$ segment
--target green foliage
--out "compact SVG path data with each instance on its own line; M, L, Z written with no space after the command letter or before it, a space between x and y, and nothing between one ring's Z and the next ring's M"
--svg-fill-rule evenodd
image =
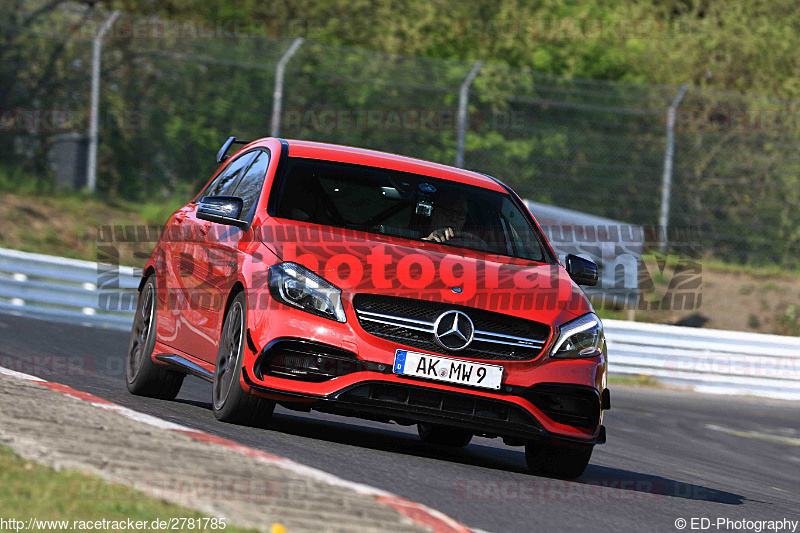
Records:
M704 246L718 259L742 263L797 266L800 255L800 160L796 154L800 124L771 128L750 124L741 129L708 121L708 117L786 113L798 116L798 106L790 101L738 95L735 91L800 99L799 13L793 0L668 1L582 0L577 2L504 0L370 2L366 0L290 0L286 2L173 0L121 0L112 4L136 19L153 16L180 22L247 20L262 22L263 33L251 39L109 38L104 44L98 185L102 195L134 200L191 196L215 171L214 155L225 137L258 138L269 134L275 65L296 35L309 39L288 65L283 101L282 136L368 147L453 164L456 147L455 116L460 85L476 60L486 61L471 89L465 166L497 176L528 198L635 224L657 224L665 140L665 111L681 82L693 85L681 107L683 113L701 118L699 125L678 119L671 219L673 224L702 227ZM0 14L0 109L69 109L87 113L92 32L111 6L64 9L65 3L34 0ZM17 176L36 176L26 191L45 190L53 180L47 155L58 131L5 128L0 137L9 150L0 151L0 160ZM423 127L394 127L385 117L409 112L435 114L433 123ZM321 118L326 112L353 117L374 112L384 118L376 123L327 126ZM14 178L0 177L0 187L15 190ZM157 221L160 210L145 217Z
M0 165L0 190L25 194L32 194L51 193L53 190L53 184L51 180L44 176L31 174L26 172L19 167L15 167Z
M778 314L775 327L774 328L774 333L778 334L796 336L800 336L800 305L792 304L787 306L782 312Z
M277 37L303 36L319 42L401 55L490 62L572 77L625 81L674 84L685 83L738 91L771 94L787 98L800 98L800 80L797 76L800 13L794 0L681 0L632 2L628 0L580 0L576 2L508 0L469 0L461 2L407 0L372 2L364 0L293 0L281 2L240 1L206 2L199 0L125 0L119 3L124 11L151 14L154 9L167 17L210 19L256 19L268 21L267 29Z

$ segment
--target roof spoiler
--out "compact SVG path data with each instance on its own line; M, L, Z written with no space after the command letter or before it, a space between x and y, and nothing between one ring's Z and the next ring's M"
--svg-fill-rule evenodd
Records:
M230 136L222 146L218 152L216 161L218 164L223 162L229 157L226 153L232 144L243 144L241 145L249 144L250 141L245 141L237 140L236 137Z

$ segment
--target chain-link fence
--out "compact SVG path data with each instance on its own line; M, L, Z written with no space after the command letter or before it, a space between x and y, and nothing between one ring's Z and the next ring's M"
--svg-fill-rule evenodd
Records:
M228 135L252 139L270 135L276 67L294 40L270 38L263 28L244 22L233 32L194 20L170 29L156 19L138 19L122 15L104 38L102 51L98 188L101 193L143 198L178 189L194 190L214 172L214 154ZM639 85L565 78L485 63L468 87L464 166L502 179L527 198L639 225L659 225L664 173L668 107L679 91L679 86ZM675 146L669 224L700 229L705 251L724 261L779 264L796 268L800 254L800 156L798 152L798 103L691 87L679 105L675 123ZM460 89L475 63L391 56L306 41L286 63L280 119L280 135L378 149L453 165L456 157ZM54 179L47 157L63 131L85 131L88 124L92 41L106 14L62 10L30 21L17 12L0 15L1 88L0 165L48 180Z

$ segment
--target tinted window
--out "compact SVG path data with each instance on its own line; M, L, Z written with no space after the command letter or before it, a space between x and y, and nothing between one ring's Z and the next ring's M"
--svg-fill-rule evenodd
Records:
M237 186L234 195L243 199L243 207L240 219L246 217L259 198L263 185L269 160L269 153L262 151L258 151L256 157L244 173Z
M199 200L206 196L232 195L239 180L241 172L245 169L256 154L255 152L250 152L238 157L229 164L220 174L198 197Z
M538 233L508 194L431 177L370 167L290 157L280 185L275 214L279 217L319 224L348 228L416 240L427 241L537 261L546 261Z

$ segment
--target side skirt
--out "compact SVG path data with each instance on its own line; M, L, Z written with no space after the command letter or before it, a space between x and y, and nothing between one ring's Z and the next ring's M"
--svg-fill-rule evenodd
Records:
M177 354L163 353L154 356L155 359L163 363L167 364L196 377L203 379L209 382L213 382L213 373L191 361Z

